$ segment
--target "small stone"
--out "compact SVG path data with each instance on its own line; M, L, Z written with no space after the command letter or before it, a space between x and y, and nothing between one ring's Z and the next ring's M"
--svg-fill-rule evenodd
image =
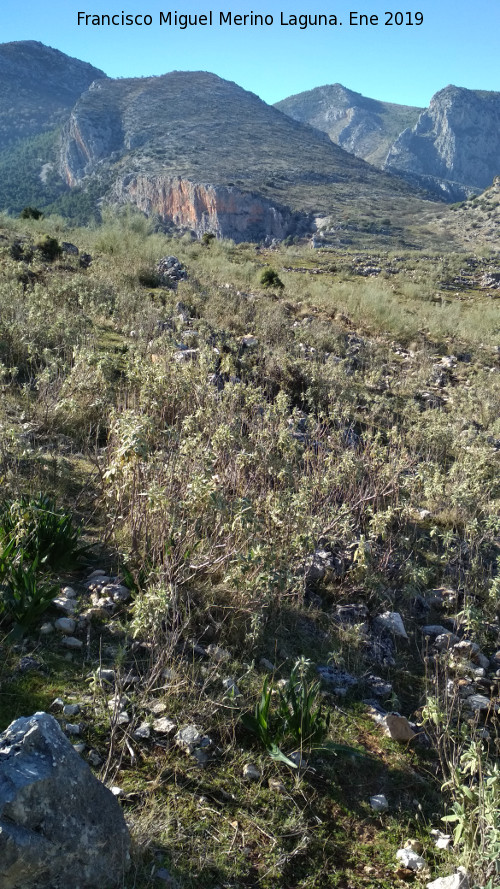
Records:
M447 849L450 847L452 839L451 835L445 834L438 829L435 829L430 831L431 836L433 837L436 848L443 849Z
M300 770L306 770L308 767L308 762L300 751L296 751L291 753L288 757L295 766Z
M260 769L254 764L249 763L244 766L243 771L243 778L248 781L260 781L262 776Z
M94 580L98 578L100 578L106 575L106 572L102 569L96 569L87 577L87 581Z
M377 812L382 812L387 811L388 807L388 802L386 797L382 794L378 794L370 797L370 804L372 809Z
M46 636L52 634L54 631L54 625L50 622L46 622L41 625L40 630L40 634Z
M55 628L63 633L71 635L73 634L76 628L76 622L73 618L63 617L57 619L54 624Z
M160 715L164 713L167 709L167 705L163 702L157 701L148 708L150 712L156 715Z
M63 707L63 715L67 717L72 717L77 715L80 711L80 706L77 704L68 704Z
M268 659L263 657L259 661L259 666L263 669L270 672L275 672L275 665ZM500 651L498 661L500 665Z
M423 845L421 841L417 839L408 839L404 847L410 849L418 854L422 854L424 849Z
M64 700L59 697L58 696L51 704L49 709L58 711L63 710L64 706Z
M259 341L255 336L248 334L241 337L240 341L243 346L247 348L253 348L257 346Z
M116 721L118 725L124 725L129 723L130 722L130 718L127 712L125 711L120 711L117 716Z
M229 677L222 680L222 684L224 689L232 698L241 697L241 693L234 679Z
M81 755L85 751L86 747L85 743L81 742L74 745L73 748L77 753Z
M75 599L77 596L77 594L73 587L67 586L62 588L61 592L64 597L70 599Z
M72 636L66 636L61 640L61 644L67 648L73 649L77 650L83 648L83 641L76 638Z
M376 617L374 623L380 629L385 630L397 636L407 640L408 638L401 616L398 612L390 612L388 611Z
M443 878L437 879L427 884L427 889L469 889L470 884L468 875L463 867L458 867L456 873Z
M406 718L397 713L387 713L382 722L389 737L394 740L402 742L406 742L411 740L415 737L415 733Z
M493 705L490 699L483 695L479 694L474 694L465 699L465 706L469 709L475 712L482 712L487 711L490 709L498 709L498 705Z
M65 726L65 731L68 735L73 736L77 736L81 734L81 728L79 724L75 724L67 723Z
M114 684L116 677L115 671L112 669L103 668L99 668L96 672L96 678L102 682L110 685Z
M77 604L75 600L70 598L66 598L61 596L53 599L53 605L59 610L63 612L68 615L74 614L77 608Z
M416 852L409 848L397 850L396 857L403 865L405 867L411 870L423 870L427 865L425 860Z
M142 722L138 727L133 733L133 737L137 740L146 740L150 738L150 725L146 722Z
M202 740L202 736L198 729L194 724L190 724L177 732L175 739L175 743L182 749L189 753L193 752L195 748L199 746Z
M198 765L202 767L206 765L210 758L207 752L200 748L195 748L192 752L193 757L197 760Z
M91 750L88 755L88 759L92 766L96 768L100 766L103 761L100 755L95 750Z
M159 734L170 736L174 733L177 727L174 721L167 717L163 716L155 720L154 721L152 726L154 731Z
M452 635L451 632L441 625L426 625L421 628L421 631L424 636L428 636L432 638L437 637L443 635Z
M275 778L269 778L268 783L269 789L279 793L283 793L283 794L287 793L287 788L282 782Z
M109 789L114 796L117 797L121 796L123 793L123 789L116 785L112 785Z

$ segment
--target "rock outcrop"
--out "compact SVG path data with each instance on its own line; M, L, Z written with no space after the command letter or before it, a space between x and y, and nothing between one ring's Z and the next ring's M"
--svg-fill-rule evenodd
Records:
M94 777L89 767L73 749L54 717L44 713L37 713L32 717L16 719L0 737L0 886L5 889L90 889L121 886L129 855L129 835L120 806L110 791Z
M443 194L453 200L459 200L488 187L500 172L500 92L489 92L448 86L433 97L428 109L422 113L416 125L411 129L406 129L395 142L388 154L385 169L401 173L411 181L420 185L437 194Z
M289 97L277 103L275 107L298 121L309 124L328 134L331 140L349 152L377 166L383 166L391 145L403 130L414 125L423 109L375 100L348 89L339 83L320 87Z
M324 133L290 118L240 87L207 72L173 72L159 77L97 81L79 98L63 131L59 162L59 173L71 188L100 180L101 194L112 203L131 202L144 211L200 234L207 232L241 241L271 239L313 230L310 220L316 212L331 212L337 200L340 204L357 193L370 194L378 207L386 199L406 201L415 194L400 178L385 174L333 144Z
M248 240L280 239L294 232L298 223L306 217L295 215L285 208L280 208L256 194L246 193L233 186L200 184L186 179L139 175L127 177L116 183L114 191L120 202L131 202L148 215L155 215L179 228L193 231L199 238L206 232L211 232L218 236L231 238L237 242Z

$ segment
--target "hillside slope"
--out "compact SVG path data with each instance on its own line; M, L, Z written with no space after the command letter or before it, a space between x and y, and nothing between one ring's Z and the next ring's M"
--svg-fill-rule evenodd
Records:
M298 121L309 124L327 133L331 140L349 152L377 166L382 166L393 143L403 130L414 125L423 109L379 101L372 98L368 98L337 83L323 86L289 97L275 104L277 108Z
M201 233L208 230L240 240L265 236L282 237L300 229L296 212L305 226L307 214L333 212L344 204L367 199L383 213L385 204L414 199L414 191L397 178L380 172L339 148L317 130L293 120L235 84L205 72L173 72L160 77L97 81L77 102L63 134L60 170L69 186L81 185L97 176L109 176L114 182L108 193L112 200L134 203L142 210Z
M410 180L423 186L438 194L447 194L451 200L459 200L490 186L494 177L500 174L500 93L465 89L450 85L434 95L427 110L422 113L416 125L402 133L391 148L385 165L386 169L400 172Z
M15 141L51 129L62 122L82 92L87 89L94 80L105 77L104 72L87 63L70 57L37 41L17 41L0 44L0 150Z

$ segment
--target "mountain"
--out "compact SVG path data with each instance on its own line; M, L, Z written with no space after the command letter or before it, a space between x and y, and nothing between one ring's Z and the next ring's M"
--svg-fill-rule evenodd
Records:
M205 72L174 72L158 77L96 81L78 100L63 131L59 170L70 188L82 187L99 177L110 200L135 203L141 210L197 232L211 231L240 240L266 237L281 237L311 226L310 214L335 212L348 205L369 203L386 216L389 208L416 195L402 180L375 169L332 143L324 133L296 121L235 84Z
M106 76L102 71L89 64L70 57L61 52L34 41L20 41L0 44L0 151L17 140L42 133L62 123L80 95L95 80Z
M401 173L411 181L424 186L437 194L444 194L452 200L458 200L488 187L500 172L500 92L491 92L461 88L449 85L433 97L427 110L421 114L415 126L402 132L388 154L385 169Z
M419 108L378 101L364 96L337 83L323 86L289 97L275 104L275 107L300 122L307 123L328 134L331 140L349 152L377 166L383 166L389 150L394 142L403 130L414 125L423 109Z

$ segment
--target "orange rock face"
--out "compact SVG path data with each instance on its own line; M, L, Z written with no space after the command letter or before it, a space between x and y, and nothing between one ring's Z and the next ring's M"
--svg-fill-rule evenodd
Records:
M212 232L221 237L230 237L237 241L270 238L283 238L290 231L291 215L285 208L277 208L259 196L243 192L232 186L198 184L186 179L137 175L118 182L115 186L115 195L120 201L133 203L147 215L157 215L179 227L190 229L200 236L205 232Z

